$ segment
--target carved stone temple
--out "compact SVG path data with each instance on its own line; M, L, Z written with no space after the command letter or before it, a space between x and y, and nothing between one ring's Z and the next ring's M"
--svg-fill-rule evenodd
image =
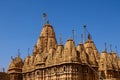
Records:
M80 42L76 47L74 40L71 38L67 40L65 44L60 43L59 45L57 42L55 32L52 25L48 23L46 23L43 27L39 37L32 53L32 55L28 55L23 61L20 56L21 55L19 55L13 59L12 60L9 66L7 73L9 74L10 78L10 80L120 80L120 59L117 53L113 51L109 52L108 52L105 50L102 51L102 53L99 53L99 52L89 34L87 40L83 43Z

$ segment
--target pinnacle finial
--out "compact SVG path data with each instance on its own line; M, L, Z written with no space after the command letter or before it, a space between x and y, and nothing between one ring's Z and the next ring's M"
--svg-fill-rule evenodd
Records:
M74 40L75 32L74 28L72 31L73 36L73 40Z
M86 34L87 30L86 29L86 25L83 26L84 30L84 36L83 34L84 39L83 39L85 43L86 41Z
M45 13L43 13L43 18L45 25L47 22L47 14Z
M83 34L81 34L81 43L83 43Z
M20 56L20 49L18 49L18 56Z
M105 51L107 51L107 43L105 41L104 45L105 47Z
M62 35L60 35L60 44L62 44Z
M30 53L30 48L28 48L28 56L30 56L30 54L29 51Z
M88 37L88 39L91 40L92 38L89 32Z
M117 54L117 46L115 46L116 52Z
M112 52L112 44L110 44L110 52Z

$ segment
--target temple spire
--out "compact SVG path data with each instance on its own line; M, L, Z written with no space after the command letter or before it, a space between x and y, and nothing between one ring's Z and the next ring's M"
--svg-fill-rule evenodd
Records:
M42 32L41 30L40 37L39 36L38 40L36 44L37 48L38 51L42 52L46 52L45 51L47 52L50 48L56 48L57 47L57 43L55 33L52 25L48 24L45 24L43 27ZM40 50L41 50L42 51L40 51Z

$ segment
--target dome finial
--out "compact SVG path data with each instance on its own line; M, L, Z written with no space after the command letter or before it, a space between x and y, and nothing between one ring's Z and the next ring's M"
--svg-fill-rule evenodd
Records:
M115 46L116 52L117 54L117 46Z
M18 49L18 56L20 56L20 49Z
M88 35L88 39L91 40L92 38L90 32Z
M105 50L107 53L107 43L105 41L104 46L105 46Z
M47 14L45 13L43 13L43 16L44 24L48 23L47 22Z
M30 56L30 54L29 51L30 53L30 48L28 48L28 56Z
M81 43L85 42L83 40L83 34L81 34Z
M110 52L112 52L112 44L110 44Z
M87 29L86 31L86 25L83 26L84 30L84 42L86 42L86 33Z
M62 35L60 33L60 44L62 44Z
M49 24L49 20L47 20L47 24Z
M73 38L72 38L74 41L75 34L75 30L74 29L72 30Z

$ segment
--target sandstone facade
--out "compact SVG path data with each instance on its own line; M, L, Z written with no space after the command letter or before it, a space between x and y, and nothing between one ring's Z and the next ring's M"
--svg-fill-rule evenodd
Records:
M32 55L29 55L23 60L18 56L12 60L10 64L8 69L8 73L10 76L10 80L105 80L103 79L112 80L120 80L120 59L117 53L113 52L107 53L107 51L105 50L100 54L90 36L89 34L86 42L84 43L79 43L78 46L76 46L74 40L72 39L71 38L66 41L65 45L61 44L57 44L57 42L54 30L51 24L45 24L41 32L37 42L34 48Z

